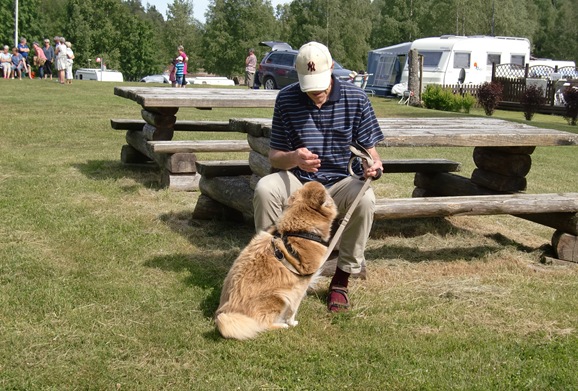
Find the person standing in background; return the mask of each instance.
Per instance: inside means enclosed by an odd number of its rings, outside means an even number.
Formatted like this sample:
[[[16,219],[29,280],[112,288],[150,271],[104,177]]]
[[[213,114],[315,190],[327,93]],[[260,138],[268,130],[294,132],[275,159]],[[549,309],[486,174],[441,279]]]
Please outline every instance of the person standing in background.
[[[254,78],[256,70],[257,59],[254,53],[254,48],[249,48],[249,54],[246,58],[245,63],[246,66],[245,71],[245,81],[248,88],[252,90],[254,83]]]
[[[33,47],[35,54],[33,58],[34,65],[38,67],[38,79],[42,79],[44,75],[44,65],[46,61],[46,57],[43,50],[40,46],[38,42],[33,42]]]
[[[68,85],[72,83],[73,75],[73,61],[75,57],[73,52],[71,48],[71,43],[72,42],[66,41],[65,46],[66,44],[66,52],[67,58],[65,72],[65,81]]]
[[[24,64],[25,72],[28,73],[29,78],[32,79],[32,74],[29,59],[29,55],[30,49],[28,45],[27,44],[26,38],[22,37],[21,36],[20,41],[20,42],[17,47],[18,51],[22,56],[24,60]]]
[[[44,45],[43,50],[46,60],[43,66],[43,68],[44,78],[48,78],[48,75],[52,81],[52,64],[55,58],[54,48],[50,45],[50,40],[48,39],[44,39]]]
[[[186,78],[188,71],[188,57],[184,51],[184,47],[180,44],[178,47],[178,56],[182,57],[183,59],[183,70],[182,85],[183,89],[186,86],[187,82],[186,83]]]
[[[65,84],[66,78],[65,80],[66,74],[65,76],[66,70],[68,56],[67,58],[67,50],[66,41],[64,37],[59,37],[60,44],[55,48],[56,62],[56,67],[58,72],[59,84]]]

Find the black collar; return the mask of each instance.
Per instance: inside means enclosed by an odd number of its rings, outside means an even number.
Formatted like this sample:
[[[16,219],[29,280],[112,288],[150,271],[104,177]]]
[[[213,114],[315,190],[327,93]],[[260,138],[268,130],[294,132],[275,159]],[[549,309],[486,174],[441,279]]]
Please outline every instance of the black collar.
[[[281,234],[275,229],[271,232],[272,238],[272,244],[275,257],[288,269],[295,274],[303,276],[308,276],[312,274],[302,274],[288,261],[283,251],[275,243],[276,239],[281,239],[286,251],[289,256],[299,263],[301,263],[300,255],[292,248],[287,239],[289,237],[298,237],[319,243],[327,247],[328,243],[322,239],[320,235],[319,235],[304,231]]]

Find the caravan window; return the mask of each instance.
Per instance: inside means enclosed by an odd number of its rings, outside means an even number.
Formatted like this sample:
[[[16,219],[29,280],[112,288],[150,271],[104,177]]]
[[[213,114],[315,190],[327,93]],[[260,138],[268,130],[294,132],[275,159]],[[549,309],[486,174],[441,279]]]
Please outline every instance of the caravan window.
[[[501,54],[492,54],[488,53],[487,60],[487,65],[491,65],[490,66],[494,63],[497,64],[501,64]]]
[[[419,51],[419,54],[423,56],[423,66],[425,67],[434,68],[439,67],[439,65],[443,52],[441,51]]]
[[[523,55],[516,55],[512,54],[511,57],[511,63],[519,65],[523,67],[525,64],[525,56]]]
[[[454,63],[453,65],[454,69],[458,69],[463,68],[469,69],[470,67],[470,58],[471,54],[469,53],[457,53],[457,51],[454,55]]]

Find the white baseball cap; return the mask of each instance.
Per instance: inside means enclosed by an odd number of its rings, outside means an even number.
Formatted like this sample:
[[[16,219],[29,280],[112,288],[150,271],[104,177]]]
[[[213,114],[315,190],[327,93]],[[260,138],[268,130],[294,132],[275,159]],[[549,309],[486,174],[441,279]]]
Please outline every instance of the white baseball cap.
[[[305,44],[300,48],[297,56],[295,65],[298,76],[300,87],[303,92],[316,91],[324,91],[330,87],[333,62],[330,52],[326,46],[317,42],[310,42]]]

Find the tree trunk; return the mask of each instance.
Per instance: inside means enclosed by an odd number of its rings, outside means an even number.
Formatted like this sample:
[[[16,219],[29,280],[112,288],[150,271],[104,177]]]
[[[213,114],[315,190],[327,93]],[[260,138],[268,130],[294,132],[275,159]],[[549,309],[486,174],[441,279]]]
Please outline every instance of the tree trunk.
[[[408,68],[409,72],[408,81],[408,88],[411,94],[409,100],[409,106],[421,106],[421,95],[419,79],[419,55],[417,49],[412,49],[409,53],[409,57]]]

